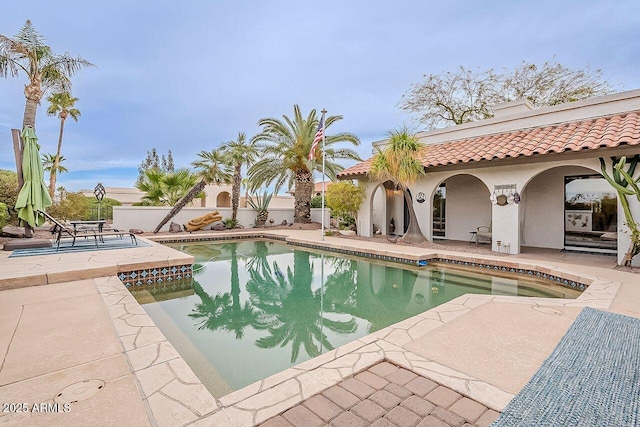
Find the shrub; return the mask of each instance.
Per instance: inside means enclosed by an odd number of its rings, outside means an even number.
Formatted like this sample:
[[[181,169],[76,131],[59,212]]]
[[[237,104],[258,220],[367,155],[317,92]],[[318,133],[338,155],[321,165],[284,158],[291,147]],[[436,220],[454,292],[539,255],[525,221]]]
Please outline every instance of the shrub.
[[[333,216],[340,218],[340,226],[345,228],[355,224],[357,213],[365,197],[365,191],[363,186],[357,185],[349,181],[340,181],[329,186],[325,195],[327,205],[331,210]]]
[[[52,216],[59,219],[68,220],[83,220],[89,217],[90,211],[90,199],[81,193],[71,193],[66,193],[65,197],[62,201],[47,208],[47,212]]]
[[[5,204],[8,209],[9,218],[7,220],[7,224],[18,225],[17,211],[14,209],[19,191],[17,173],[12,171],[0,169],[0,202]]]
[[[7,225],[9,218],[9,212],[6,204],[1,202],[0,203],[0,230],[6,225]]]
[[[310,207],[313,208],[322,208],[322,197],[321,195],[319,196],[315,196],[311,198],[310,203]],[[325,199],[325,203],[326,205],[326,201]]]
[[[233,219],[234,218],[226,218],[222,220],[222,221],[226,229],[233,229],[237,227],[238,225],[238,221]]]
[[[105,197],[100,203],[100,219],[113,219],[113,206],[122,206],[121,202],[115,199]],[[90,215],[85,219],[92,220],[96,220],[98,215],[98,200],[94,197],[88,197],[90,205]]]

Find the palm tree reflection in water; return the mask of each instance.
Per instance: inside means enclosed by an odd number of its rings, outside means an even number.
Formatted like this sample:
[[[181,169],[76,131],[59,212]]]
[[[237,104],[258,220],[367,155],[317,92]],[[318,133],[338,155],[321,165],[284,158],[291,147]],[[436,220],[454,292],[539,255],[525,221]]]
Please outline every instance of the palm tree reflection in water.
[[[313,269],[310,260],[310,253],[294,250],[293,255],[294,259],[293,270],[288,267],[286,273],[281,271],[277,263],[273,262],[273,273],[266,264],[256,264],[262,268],[249,269],[250,279],[246,286],[253,306],[260,310],[257,320],[254,324],[255,328],[268,331],[269,335],[255,341],[258,347],[266,349],[278,346],[283,347],[290,343],[292,344],[291,363],[296,362],[302,346],[310,357],[318,356],[324,351],[334,349],[333,345],[329,342],[323,328],[342,334],[354,333],[357,328],[355,318],[345,321],[336,321],[324,317],[323,296],[323,286],[318,290],[312,290]]]
[[[204,290],[194,278],[193,285],[195,292],[200,298],[201,302],[197,304],[189,316],[201,320],[198,324],[198,329],[201,330],[205,328],[213,331],[221,329],[235,334],[236,339],[242,339],[244,336],[244,329],[248,326],[254,324],[257,318],[257,313],[247,300],[243,305],[240,300],[240,287],[238,269],[237,244],[224,245],[223,248],[228,246],[231,251],[231,293],[216,294],[213,298],[208,294]]]
[[[238,340],[243,338],[248,327],[265,335],[255,339],[255,345],[263,350],[291,345],[290,362],[294,363],[300,358],[301,347],[310,358],[335,348],[327,335],[331,332],[338,335],[364,335],[406,318],[417,274],[413,272],[339,257],[325,257],[298,250],[270,253],[271,242],[255,241],[250,255],[244,259],[249,278],[246,283],[247,299],[243,301],[240,283],[239,262],[244,257],[238,253],[238,243],[229,243],[210,250],[194,245],[194,255],[206,263],[202,266],[195,264],[193,289],[200,300],[193,308],[189,316],[196,320],[198,329],[233,333]],[[198,273],[204,273],[208,262],[230,259],[231,275],[230,291],[209,295],[197,281]],[[312,256],[322,263],[321,286],[313,286],[314,268]],[[277,254],[293,257],[293,264],[283,269],[277,262],[269,259]],[[366,321],[358,332],[357,318]],[[324,273],[325,259],[330,273],[325,277]]]

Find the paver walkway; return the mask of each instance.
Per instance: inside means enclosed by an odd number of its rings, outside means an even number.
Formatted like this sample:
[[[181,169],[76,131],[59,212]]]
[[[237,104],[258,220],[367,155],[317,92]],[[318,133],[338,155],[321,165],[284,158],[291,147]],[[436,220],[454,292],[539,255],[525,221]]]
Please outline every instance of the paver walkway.
[[[499,413],[446,387],[440,385],[426,378],[387,362],[382,362],[306,400],[281,414],[274,417],[261,424],[262,427],[368,427],[487,427],[498,417]]]

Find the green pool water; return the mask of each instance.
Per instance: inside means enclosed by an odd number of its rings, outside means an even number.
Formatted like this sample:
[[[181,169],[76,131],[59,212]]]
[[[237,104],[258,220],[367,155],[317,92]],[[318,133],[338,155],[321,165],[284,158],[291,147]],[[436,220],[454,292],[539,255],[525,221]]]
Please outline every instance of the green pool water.
[[[284,370],[301,362],[468,293],[550,297],[576,297],[578,292],[525,279],[492,276],[441,266],[399,268],[397,264],[380,263],[304,250],[297,247],[270,241],[232,241],[223,243],[189,243],[168,245],[195,257],[193,281],[189,283],[177,283],[129,288],[136,298],[213,395],[218,397]]]

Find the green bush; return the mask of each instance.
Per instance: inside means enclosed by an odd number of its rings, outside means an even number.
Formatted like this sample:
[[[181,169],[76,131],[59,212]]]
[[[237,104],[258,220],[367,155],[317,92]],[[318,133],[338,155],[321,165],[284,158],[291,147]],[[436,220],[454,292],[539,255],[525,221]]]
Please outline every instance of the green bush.
[[[349,228],[356,223],[357,213],[365,197],[365,191],[363,186],[349,181],[343,181],[332,184],[328,188],[326,194],[326,203],[331,210],[331,215],[340,219],[340,229]]]
[[[238,221],[231,218],[226,218],[222,220],[222,221],[226,229],[233,229],[237,227],[238,225]]]
[[[75,193],[69,192],[61,202],[53,205],[47,208],[47,212],[52,216],[58,219],[67,220],[84,220],[88,218],[90,213],[90,199],[81,193]]]
[[[322,197],[321,195],[319,196],[315,196],[311,198],[310,203],[310,207],[313,208],[322,208]],[[325,203],[326,205],[326,200]]]
[[[0,229],[1,229],[6,225],[7,225],[9,218],[9,212],[6,204],[1,202],[0,203]]]
[[[121,202],[115,199],[105,197],[100,203],[100,219],[113,219],[113,206],[122,206]],[[85,219],[90,220],[96,220],[98,216],[98,200],[94,197],[88,197],[90,205],[90,211],[89,216]]]
[[[18,225],[17,211],[14,209],[19,191],[17,173],[12,171],[0,169],[0,202],[5,204],[8,208],[9,216],[7,223],[13,225]]]

